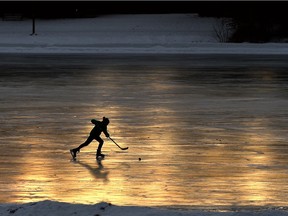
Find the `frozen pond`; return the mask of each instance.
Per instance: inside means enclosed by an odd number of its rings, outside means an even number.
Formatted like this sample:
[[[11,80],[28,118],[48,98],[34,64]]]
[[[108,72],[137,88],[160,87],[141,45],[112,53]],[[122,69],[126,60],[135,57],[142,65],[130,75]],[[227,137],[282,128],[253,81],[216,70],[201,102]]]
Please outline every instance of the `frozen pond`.
[[[288,67],[287,56],[219,55],[64,55],[0,55],[0,86],[1,92],[0,135],[0,203],[41,201],[46,199],[76,203],[96,203],[104,201],[119,205],[155,206],[160,205],[174,205],[196,207],[231,206],[287,206],[288,150],[287,142],[288,110]],[[102,135],[105,142],[102,150],[108,156],[100,163],[95,160],[95,151],[98,145],[95,141],[81,151],[77,161],[72,162],[69,150],[84,142],[93,126],[89,120],[93,118],[101,119],[104,115],[110,118],[109,133],[114,140],[123,147],[129,146],[129,151],[122,151]]]

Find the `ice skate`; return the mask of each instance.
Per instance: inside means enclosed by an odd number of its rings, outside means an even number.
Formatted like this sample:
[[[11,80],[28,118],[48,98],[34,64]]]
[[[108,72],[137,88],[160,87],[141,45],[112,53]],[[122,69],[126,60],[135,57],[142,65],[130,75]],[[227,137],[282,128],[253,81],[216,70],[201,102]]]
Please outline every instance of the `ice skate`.
[[[96,155],[96,159],[99,160],[106,158],[105,157],[105,155],[101,153],[97,153]]]
[[[75,149],[71,149],[70,152],[73,159],[75,160],[77,156],[77,153],[79,153],[79,150]]]

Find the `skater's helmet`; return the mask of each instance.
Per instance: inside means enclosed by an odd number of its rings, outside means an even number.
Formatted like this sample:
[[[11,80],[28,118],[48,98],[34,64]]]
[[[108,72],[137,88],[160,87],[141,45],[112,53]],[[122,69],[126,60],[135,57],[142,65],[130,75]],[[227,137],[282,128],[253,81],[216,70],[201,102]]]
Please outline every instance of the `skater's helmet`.
[[[104,122],[107,126],[108,125],[110,121],[109,120],[108,118],[104,117],[103,118],[103,124]]]

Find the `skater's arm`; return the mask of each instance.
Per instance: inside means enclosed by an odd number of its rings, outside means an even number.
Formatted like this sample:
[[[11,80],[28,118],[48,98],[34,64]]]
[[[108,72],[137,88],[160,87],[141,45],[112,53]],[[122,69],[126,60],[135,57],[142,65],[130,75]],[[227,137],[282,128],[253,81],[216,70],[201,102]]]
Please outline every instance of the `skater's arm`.
[[[95,125],[99,123],[100,123],[100,122],[94,119],[92,119],[91,122],[92,123]]]
[[[110,136],[107,130],[107,127],[104,127],[103,129],[103,133],[104,133],[106,137],[110,137]]]

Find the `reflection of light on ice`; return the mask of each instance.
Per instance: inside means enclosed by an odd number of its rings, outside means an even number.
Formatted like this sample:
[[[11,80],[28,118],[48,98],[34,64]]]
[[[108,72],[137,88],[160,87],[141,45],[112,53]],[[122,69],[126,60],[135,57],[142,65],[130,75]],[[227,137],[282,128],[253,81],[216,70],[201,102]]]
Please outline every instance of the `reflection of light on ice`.
[[[268,186],[268,189],[270,185],[266,182],[265,178],[267,178],[267,171],[259,170],[256,169],[251,173],[245,177],[244,182],[245,180],[245,184],[243,184],[241,188],[242,194],[242,198],[243,198],[248,201],[257,203],[257,205],[265,205],[265,202],[271,197],[275,194],[271,194],[267,189]]]
[[[247,150],[243,156],[246,158],[248,164],[246,165],[251,169],[244,175],[242,181],[246,183],[241,186],[243,196],[242,197],[246,200],[257,203],[259,206],[263,201],[263,206],[268,199],[272,199],[274,195],[273,191],[266,189],[271,187],[267,180],[269,177],[269,170],[260,169],[261,167],[265,168],[266,164],[269,164],[272,160],[269,147],[273,148],[272,143],[269,145],[270,140],[272,140],[275,135],[271,134],[271,130],[269,130],[269,121],[264,118],[251,118],[250,120],[244,123],[247,132],[248,133],[244,134],[246,142],[245,147]],[[278,187],[275,184],[273,187]]]
[[[25,65],[30,78],[24,78],[16,73],[12,73],[13,82],[8,74],[3,83],[10,82],[14,91],[6,90],[3,104],[7,109],[1,108],[4,114],[1,130],[5,136],[0,138],[9,151],[2,151],[1,164],[1,179],[9,195],[1,199],[5,201],[37,201],[41,198],[62,201],[87,203],[110,202],[120,205],[178,205],[210,206],[253,205],[286,204],[286,164],[286,98],[279,94],[275,104],[269,105],[271,98],[266,98],[266,86],[262,86],[248,74],[242,76],[242,69],[233,70],[232,75],[226,63],[228,58],[217,57],[206,67],[207,59],[181,56],[182,65],[170,61],[178,56],[163,57],[158,63],[155,59],[146,63],[147,56],[139,63],[131,55],[125,63],[123,55],[119,60],[114,55],[97,58],[96,63],[86,56],[74,56],[79,60],[71,66],[70,56],[65,60],[66,56],[58,59],[55,68],[52,61],[43,73],[38,74],[39,68],[37,62],[35,71],[29,72],[33,67],[30,62]],[[70,162],[69,149],[84,142],[93,126],[89,120],[93,118],[102,119],[103,115],[110,118],[109,133],[119,144],[130,147],[127,152],[120,151],[111,141],[104,139],[103,151],[108,155],[100,167],[95,160],[96,140],[80,152],[78,163]],[[218,67],[218,59],[221,65],[227,66],[223,72],[221,66],[215,71],[211,67]],[[270,113],[271,108],[276,109],[275,115]],[[38,73],[37,80],[33,78],[34,73]],[[233,79],[236,74],[236,82],[230,83]],[[27,81],[35,84],[31,88]],[[50,78],[50,72],[57,78]],[[41,85],[36,85],[40,78]],[[279,132],[279,121],[282,125]],[[272,166],[279,162],[278,167]],[[10,192],[7,188],[13,188]]]

